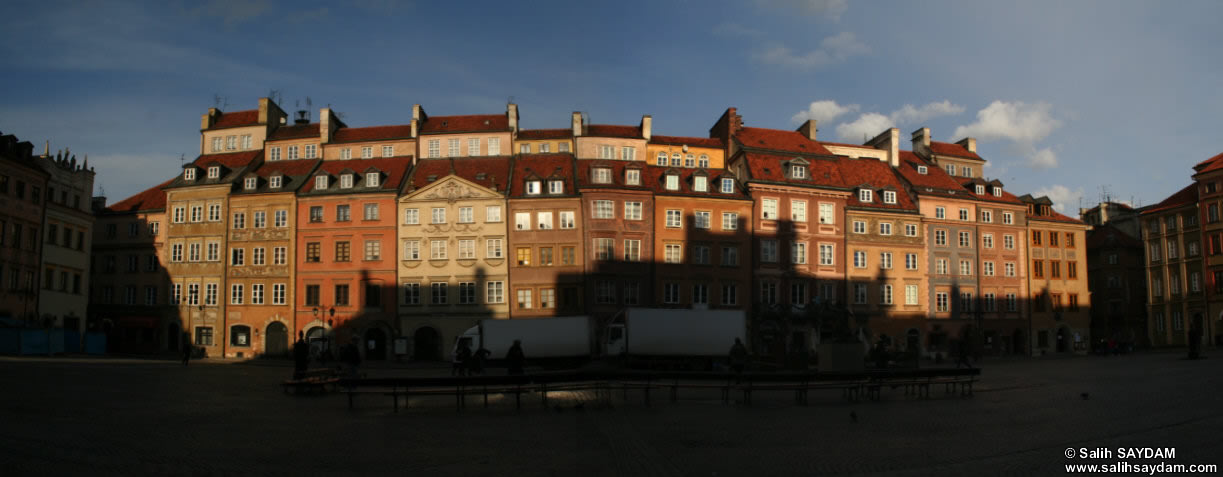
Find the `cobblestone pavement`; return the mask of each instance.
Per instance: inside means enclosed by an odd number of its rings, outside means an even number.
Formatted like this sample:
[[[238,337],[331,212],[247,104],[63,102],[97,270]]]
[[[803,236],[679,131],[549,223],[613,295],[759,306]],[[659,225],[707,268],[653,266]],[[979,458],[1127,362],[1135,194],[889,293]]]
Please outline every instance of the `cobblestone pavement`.
[[[617,392],[608,407],[587,392],[552,396],[547,410],[536,395],[523,396],[523,411],[515,412],[512,399],[493,398],[487,410],[474,398],[463,413],[455,412],[452,398],[425,398],[393,414],[389,397],[363,395],[351,412],[343,395],[297,396],[283,394],[277,384],[291,372],[287,363],[193,362],[189,367],[161,360],[85,358],[0,358],[0,475],[281,475],[294,474],[493,475],[795,475],[838,474],[935,475],[1062,475],[1066,447],[1176,447],[1176,464],[1223,464],[1223,399],[1223,359],[1183,360],[1181,354],[1150,353],[1129,356],[987,361],[975,398],[961,399],[932,388],[932,399],[908,399],[898,390],[884,390],[882,402],[846,403],[837,391],[812,394],[810,407],[797,407],[786,393],[758,394],[752,406],[720,404],[716,394],[685,396],[675,405],[656,398],[648,408],[636,392],[627,401]],[[447,369],[432,367],[379,367],[366,370],[372,376],[446,374]]]

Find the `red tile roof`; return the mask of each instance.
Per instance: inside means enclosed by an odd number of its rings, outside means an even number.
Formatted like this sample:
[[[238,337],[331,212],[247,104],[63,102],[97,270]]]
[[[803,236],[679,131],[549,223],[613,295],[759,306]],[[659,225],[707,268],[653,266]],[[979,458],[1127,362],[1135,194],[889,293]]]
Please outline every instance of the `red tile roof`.
[[[472,132],[489,132],[510,131],[508,117],[503,114],[498,115],[471,115],[449,116],[432,116],[427,118],[420,127],[420,134],[438,134]]]
[[[642,161],[598,160],[577,160],[576,178],[578,187],[582,189],[593,188],[601,188],[621,190],[648,190],[643,176],[641,185],[630,186],[625,184],[624,170],[631,166],[642,170],[644,175],[644,171],[647,164]],[[612,169],[612,180],[611,184],[596,183],[592,182],[591,169],[595,167],[606,167]]]
[[[856,207],[913,211],[917,210],[916,204],[906,191],[904,185],[889,163],[870,158],[857,159],[845,158],[839,158],[837,162],[845,186],[851,188],[857,188],[862,185],[868,185],[873,192],[872,202],[866,203],[860,202],[856,190],[847,201],[847,206]],[[896,192],[896,204],[883,203],[882,190],[891,190]]]
[[[317,123],[281,126],[272,133],[268,140],[280,140],[310,138],[320,138],[320,125]]]
[[[1198,188],[1196,183],[1192,183],[1157,204],[1149,207],[1142,211],[1143,215],[1164,211],[1192,204],[1198,202]]]
[[[212,163],[217,163],[229,169],[234,170],[247,165],[261,156],[263,152],[263,149],[230,153],[201,155],[191,163],[198,167],[205,167]]]
[[[939,190],[948,190],[959,191],[963,187],[942,169],[929,163],[911,151],[901,150],[900,155],[900,161],[898,169],[902,177],[916,189],[919,194],[925,192],[925,187]],[[919,166],[926,166],[927,174],[921,174],[917,171]]]
[[[254,172],[261,177],[269,177],[274,173],[279,173],[288,176],[299,176],[311,173],[320,161],[316,159],[305,159],[303,160],[275,161],[266,161]]]
[[[647,166],[643,173],[642,181],[658,195],[675,195],[731,199],[748,199],[741,188],[736,184],[734,192],[729,194],[720,192],[719,180],[724,176],[732,177],[726,170],[716,169],[698,169],[655,166]],[[699,173],[703,173],[708,177],[706,191],[700,192],[694,189],[694,178]],[[679,175],[679,190],[666,189],[665,177],[669,172]]]
[[[146,210],[161,210],[165,208],[166,202],[166,194],[163,188],[173,182],[178,177],[176,176],[162,183],[145,190],[137,194],[111,205],[105,208],[106,211],[115,213],[145,211]]]
[[[805,159],[809,164],[807,177],[802,179],[787,178],[784,171],[785,162],[795,160],[794,156],[786,156],[763,153],[744,153],[743,160],[747,161],[749,177],[744,179],[820,187],[846,188],[837,160],[816,158]]]
[[[346,169],[359,173],[363,173],[370,168],[375,168],[386,174],[386,178],[381,181],[377,191],[384,192],[393,192],[398,190],[401,185],[409,167],[412,162],[412,156],[395,156],[397,157],[364,159],[323,161],[315,172],[324,171],[330,175],[335,176]],[[313,193],[314,181],[310,180],[301,188],[300,193]]]
[[[258,124],[258,109],[252,110],[239,111],[228,113],[220,113],[213,125],[210,129],[218,129],[254,125]]]
[[[1194,166],[1195,175],[1213,171],[1223,168],[1223,152],[1206,160],[1201,162]]]
[[[675,145],[687,145],[695,147],[720,148],[724,146],[721,139],[715,138],[688,137],[653,135],[648,143],[654,144]]]
[[[978,179],[970,179],[962,182],[962,186],[968,193],[972,197],[976,199],[985,201],[1023,205],[1024,202],[1003,188],[1001,197],[994,196],[987,186],[985,194],[976,194],[975,187],[977,183],[984,182]]]
[[[407,125],[379,126],[359,128],[341,128],[335,131],[332,137],[332,143],[355,142],[372,141],[394,139],[407,139],[411,138],[411,124]]]
[[[861,144],[840,143],[821,140],[817,142],[825,145],[829,145],[843,147],[849,147],[867,149],[875,149],[873,147]]]
[[[576,195],[574,179],[574,157],[566,152],[559,154],[525,154],[515,157],[513,165],[512,182],[510,188],[510,197],[525,197],[525,182],[533,178],[537,178],[541,180],[560,179],[564,181],[563,195]]]
[[[820,144],[795,131],[790,131],[745,127],[736,132],[735,139],[745,148],[759,149],[807,154],[833,155],[833,153]]]
[[[966,148],[958,144],[952,143],[937,142],[931,141],[930,146],[931,151],[935,154],[980,160],[984,160],[980,156],[973,152],[968,151]]]
[[[550,139],[567,139],[572,137],[572,129],[541,129],[525,130],[526,129],[518,131],[517,139],[527,140]]]
[[[439,159],[423,159],[419,161],[412,171],[409,181],[414,190],[419,190],[447,176],[452,174],[469,181],[501,193],[505,193],[505,185],[510,178],[511,163],[509,159],[504,157],[487,157],[483,158]],[[436,180],[430,181],[429,176],[434,176]]]
[[[592,124],[585,127],[584,136],[603,137],[638,138],[643,138],[642,132],[639,126],[607,125],[596,125]]]

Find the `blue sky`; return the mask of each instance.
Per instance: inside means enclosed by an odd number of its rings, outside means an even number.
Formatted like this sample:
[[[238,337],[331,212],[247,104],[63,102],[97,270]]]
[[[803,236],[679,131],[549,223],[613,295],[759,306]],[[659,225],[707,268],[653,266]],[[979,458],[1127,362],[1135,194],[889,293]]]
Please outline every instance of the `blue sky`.
[[[229,110],[250,109],[271,90],[279,90],[285,110],[310,96],[314,110],[330,104],[353,126],[407,123],[413,102],[435,115],[501,113],[510,97],[520,106],[523,128],[566,127],[570,111],[585,111],[594,123],[636,124],[642,114],[652,114],[657,134],[703,136],[726,107],[736,106],[749,126],[793,129],[806,117],[819,118],[821,139],[858,143],[890,126],[900,127],[904,140],[914,129],[929,125],[937,141],[977,136],[980,154],[991,162],[984,173],[1002,180],[1012,192],[1049,194],[1067,214],[1098,200],[1105,187],[1115,200],[1153,204],[1188,183],[1192,165],[1223,151],[1220,128],[1223,28],[1223,2],[1052,1],[1048,2],[777,0],[640,2],[457,2],[212,0],[196,2],[8,2],[1,23],[0,130],[41,146],[45,140],[89,159],[112,202],[177,173],[180,155],[197,155],[199,118],[219,95]]]

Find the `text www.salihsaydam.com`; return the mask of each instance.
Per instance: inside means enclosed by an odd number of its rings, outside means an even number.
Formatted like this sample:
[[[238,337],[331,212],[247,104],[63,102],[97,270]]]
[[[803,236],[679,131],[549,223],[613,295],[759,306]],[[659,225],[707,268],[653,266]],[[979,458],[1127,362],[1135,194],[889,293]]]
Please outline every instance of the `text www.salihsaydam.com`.
[[[1128,462],[1119,462],[1111,464],[1065,464],[1065,472],[1070,473],[1135,473],[1151,475],[1170,473],[1218,473],[1217,465],[1179,464],[1160,463],[1156,464],[1132,464]]]

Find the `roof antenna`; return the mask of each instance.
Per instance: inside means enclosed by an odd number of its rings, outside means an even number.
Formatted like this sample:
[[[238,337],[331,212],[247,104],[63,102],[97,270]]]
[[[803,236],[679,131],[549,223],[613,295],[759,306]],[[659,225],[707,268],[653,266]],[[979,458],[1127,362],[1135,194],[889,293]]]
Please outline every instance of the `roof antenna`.
[[[185,157],[185,153],[180,153],[180,167],[181,169],[184,165]]]

